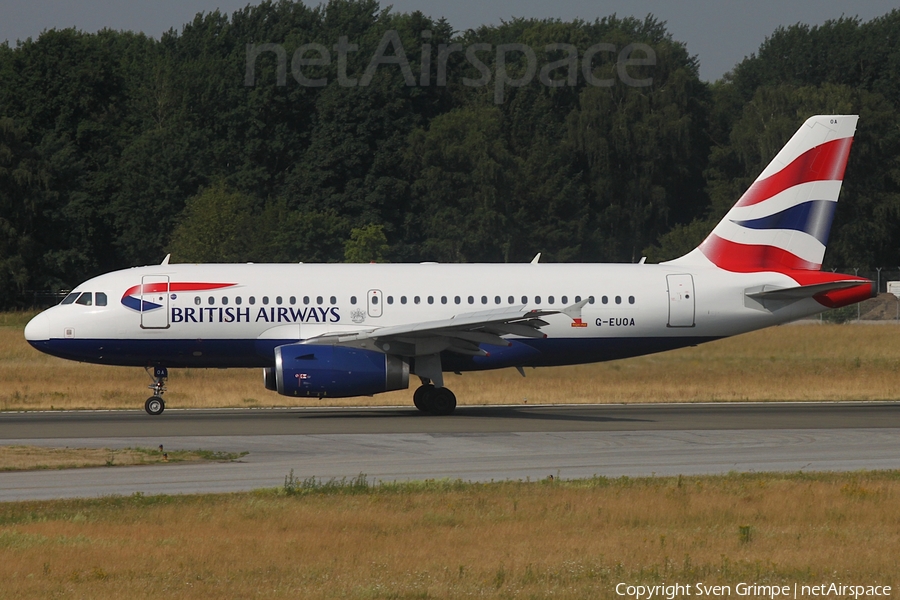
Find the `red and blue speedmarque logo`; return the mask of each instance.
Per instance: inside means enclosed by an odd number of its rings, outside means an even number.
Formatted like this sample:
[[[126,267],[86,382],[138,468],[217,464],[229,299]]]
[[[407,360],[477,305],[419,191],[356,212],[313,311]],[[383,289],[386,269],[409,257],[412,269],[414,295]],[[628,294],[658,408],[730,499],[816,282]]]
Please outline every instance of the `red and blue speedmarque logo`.
[[[162,304],[158,304],[142,298],[143,295],[166,293],[189,292],[216,290],[231,287],[237,284],[229,283],[176,282],[167,283],[161,282],[133,286],[125,291],[121,300],[122,305],[139,312],[146,312],[162,308]]]

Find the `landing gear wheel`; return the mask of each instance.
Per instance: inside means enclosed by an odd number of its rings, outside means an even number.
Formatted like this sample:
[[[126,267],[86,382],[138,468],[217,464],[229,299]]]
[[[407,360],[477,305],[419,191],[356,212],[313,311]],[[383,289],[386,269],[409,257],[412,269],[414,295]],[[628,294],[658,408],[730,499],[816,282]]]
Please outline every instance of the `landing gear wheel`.
[[[145,405],[145,411],[149,414],[155,416],[162,414],[165,409],[165,404],[162,398],[158,396],[152,396],[146,400]]]
[[[148,386],[152,391],[154,395],[147,399],[145,403],[145,411],[149,414],[155,416],[162,414],[165,409],[165,405],[162,396],[166,389],[165,382],[168,376],[167,368],[158,366],[154,367],[152,376],[150,372],[151,367],[147,366],[145,370],[154,382]]]
[[[417,409],[422,412],[429,412],[428,398],[434,390],[434,386],[430,384],[419,386],[414,393],[413,401]]]
[[[430,412],[435,415],[444,416],[452,414],[456,408],[457,402],[456,398],[451,390],[443,388],[437,388],[429,395],[430,405]]]
[[[431,384],[424,384],[415,391],[413,400],[416,408],[425,413],[440,416],[450,415],[454,412],[457,403],[455,395],[448,388],[437,388]]]

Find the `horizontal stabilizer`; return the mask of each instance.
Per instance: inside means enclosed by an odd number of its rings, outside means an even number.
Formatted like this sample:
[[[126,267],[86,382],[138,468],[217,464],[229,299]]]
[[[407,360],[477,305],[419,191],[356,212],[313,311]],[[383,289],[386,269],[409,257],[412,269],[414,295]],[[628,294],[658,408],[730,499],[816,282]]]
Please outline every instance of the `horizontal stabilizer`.
[[[751,293],[747,293],[747,296],[756,300],[776,300],[789,301],[810,298],[822,293],[854,287],[869,282],[858,280],[841,280],[835,281],[794,287],[760,291]]]

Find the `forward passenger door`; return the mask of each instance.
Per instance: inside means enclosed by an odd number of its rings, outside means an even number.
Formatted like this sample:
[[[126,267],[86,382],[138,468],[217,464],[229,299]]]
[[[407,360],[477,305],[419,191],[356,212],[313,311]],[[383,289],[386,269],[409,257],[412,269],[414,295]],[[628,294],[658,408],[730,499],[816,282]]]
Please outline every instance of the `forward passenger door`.
[[[143,275],[140,295],[141,303],[141,327],[145,329],[164,329],[169,327],[169,276]]]

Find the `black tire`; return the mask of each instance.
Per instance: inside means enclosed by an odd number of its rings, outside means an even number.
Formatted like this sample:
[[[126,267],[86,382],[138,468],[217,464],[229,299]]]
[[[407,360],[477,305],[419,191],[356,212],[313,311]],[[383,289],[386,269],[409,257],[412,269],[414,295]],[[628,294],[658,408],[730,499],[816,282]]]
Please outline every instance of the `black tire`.
[[[415,390],[413,399],[414,404],[419,411],[427,413],[431,412],[429,406],[430,406],[429,397],[434,390],[434,386],[430,384],[422,385]]]
[[[430,413],[435,415],[444,416],[452,414],[455,410],[457,403],[456,397],[451,390],[443,388],[435,388],[433,392],[428,396]]]
[[[149,414],[155,416],[162,414],[165,409],[165,404],[162,398],[158,396],[152,396],[146,400],[145,405],[145,411]]]

